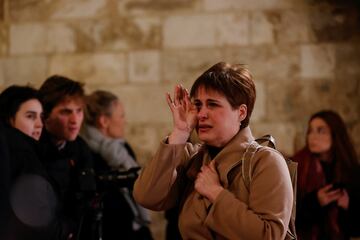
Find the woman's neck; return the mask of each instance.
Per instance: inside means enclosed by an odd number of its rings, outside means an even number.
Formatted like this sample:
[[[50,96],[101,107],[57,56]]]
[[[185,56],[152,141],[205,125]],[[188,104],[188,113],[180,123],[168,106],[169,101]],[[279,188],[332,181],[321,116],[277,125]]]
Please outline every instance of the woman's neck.
[[[208,146],[208,151],[211,158],[212,159],[214,159],[217,154],[221,151],[223,147],[220,147]]]
[[[327,162],[328,163],[332,162],[333,159],[332,156],[331,152],[328,152],[324,153],[316,154],[318,159],[323,162]]]

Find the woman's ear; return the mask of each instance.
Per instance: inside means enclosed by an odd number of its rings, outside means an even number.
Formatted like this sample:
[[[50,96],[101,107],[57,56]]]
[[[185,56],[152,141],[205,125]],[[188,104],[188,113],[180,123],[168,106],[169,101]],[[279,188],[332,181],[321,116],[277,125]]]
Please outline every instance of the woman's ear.
[[[239,119],[241,123],[246,117],[247,115],[247,106],[245,104],[241,104],[239,107],[238,112],[239,110]]]
[[[97,121],[97,122],[99,129],[106,130],[109,124],[109,122],[108,117],[104,115],[100,115]]]

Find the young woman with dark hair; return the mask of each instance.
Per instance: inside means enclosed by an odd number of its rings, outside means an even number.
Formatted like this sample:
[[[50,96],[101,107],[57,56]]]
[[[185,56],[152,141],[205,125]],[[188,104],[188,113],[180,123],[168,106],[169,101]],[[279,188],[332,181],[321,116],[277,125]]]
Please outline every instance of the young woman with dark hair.
[[[5,123],[17,129],[36,140],[40,138],[43,126],[42,119],[42,115],[43,109],[38,97],[38,91],[28,86],[20,86],[12,85],[4,90],[0,95],[0,119]]]
[[[306,142],[306,146],[295,155],[293,159],[298,162],[298,185],[297,218],[296,222],[297,226],[297,232],[300,239],[349,239],[351,235],[359,234],[357,215],[359,212],[358,199],[359,201],[359,173],[357,174],[359,166],[355,150],[352,144],[345,125],[340,116],[335,111],[319,111],[310,117],[308,128]]]
[[[38,92],[33,88],[26,86],[20,86],[12,85],[4,90],[0,95],[0,131],[2,142],[0,142],[1,153],[0,157],[1,161],[1,196],[2,206],[0,221],[0,239],[8,240],[9,239],[37,240],[44,239],[57,239],[57,233],[59,230],[55,214],[57,201],[54,190],[48,180],[48,175],[41,161],[42,157],[42,151],[38,141],[42,132],[43,125],[42,120],[42,106],[38,98]]]

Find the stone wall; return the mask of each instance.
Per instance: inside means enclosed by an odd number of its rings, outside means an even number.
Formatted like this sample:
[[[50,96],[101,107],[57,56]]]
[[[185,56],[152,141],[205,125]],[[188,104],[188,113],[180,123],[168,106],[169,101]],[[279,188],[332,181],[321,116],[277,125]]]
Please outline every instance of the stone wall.
[[[257,87],[258,97],[251,123],[254,134],[258,136],[265,133],[272,133],[278,141],[279,150],[290,155],[303,145],[307,121],[311,114],[321,109],[332,109],[338,111],[344,118],[355,143],[356,149],[360,153],[360,46],[360,7],[357,1],[315,0],[133,0],[75,0],[69,1],[51,0],[0,0],[0,89],[12,84],[30,84],[37,87],[51,74],[62,74],[86,83],[87,92],[97,89],[110,90],[119,95],[126,105],[128,122],[127,137],[134,147],[141,163],[145,164],[153,153],[160,139],[170,131],[172,124],[164,93],[171,90],[177,82],[189,88],[196,77],[210,66],[219,61],[228,61],[232,63],[247,63],[254,75]],[[161,214],[154,214],[154,223],[152,229],[158,239],[163,239],[164,222]]]

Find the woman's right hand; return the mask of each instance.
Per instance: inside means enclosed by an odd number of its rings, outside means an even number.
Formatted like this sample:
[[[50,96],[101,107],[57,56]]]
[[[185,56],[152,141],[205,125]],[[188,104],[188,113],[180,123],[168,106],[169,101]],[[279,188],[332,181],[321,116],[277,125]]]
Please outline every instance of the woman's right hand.
[[[336,201],[342,196],[342,192],[341,189],[332,189],[333,185],[331,184],[329,184],[324,187],[319,189],[317,193],[317,196],[320,206],[325,206],[331,203],[332,202]]]
[[[197,113],[196,108],[191,102],[189,94],[187,90],[180,85],[176,85],[174,91],[174,98],[173,100],[168,92],[166,95],[166,99],[169,107],[172,113],[173,119],[174,128],[168,139],[169,143],[175,144],[180,143],[185,143],[189,137],[197,122],[196,115]]]

